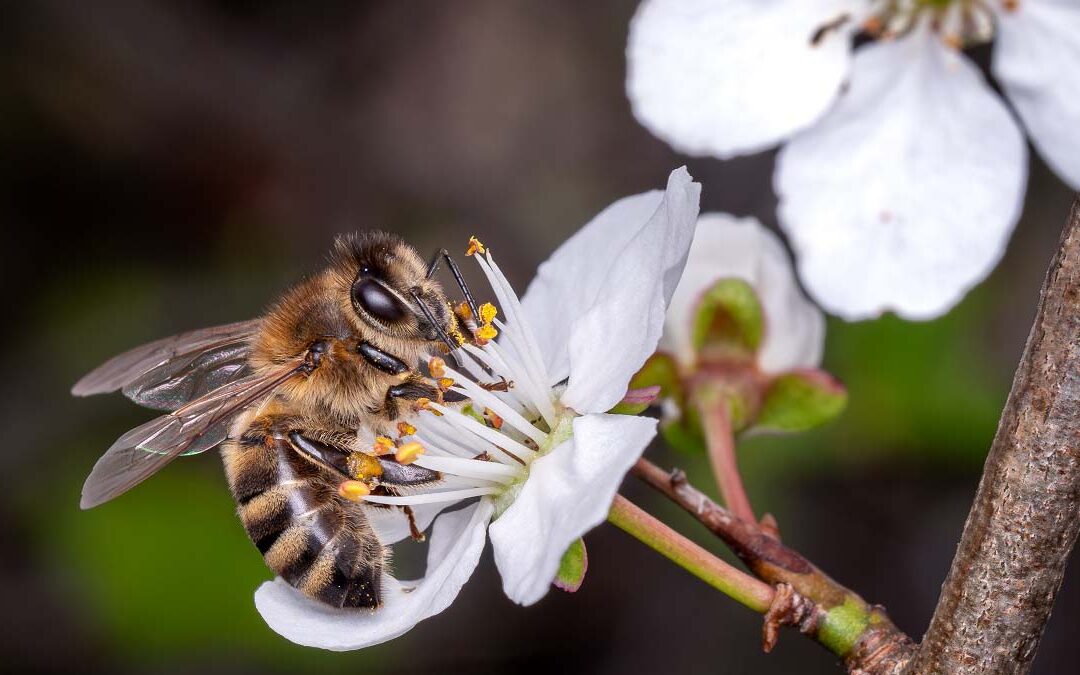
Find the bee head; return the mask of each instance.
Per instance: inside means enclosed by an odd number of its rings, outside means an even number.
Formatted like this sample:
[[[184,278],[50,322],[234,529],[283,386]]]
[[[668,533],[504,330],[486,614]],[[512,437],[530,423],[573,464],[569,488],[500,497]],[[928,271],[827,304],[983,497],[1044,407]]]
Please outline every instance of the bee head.
[[[438,282],[430,278],[428,267],[413,247],[391,234],[374,230],[340,237],[336,240],[333,264],[337,277],[348,290],[349,309],[366,327],[398,339],[429,342],[442,341],[452,348],[458,347],[449,336],[458,334],[457,320],[450,308],[445,294]]]

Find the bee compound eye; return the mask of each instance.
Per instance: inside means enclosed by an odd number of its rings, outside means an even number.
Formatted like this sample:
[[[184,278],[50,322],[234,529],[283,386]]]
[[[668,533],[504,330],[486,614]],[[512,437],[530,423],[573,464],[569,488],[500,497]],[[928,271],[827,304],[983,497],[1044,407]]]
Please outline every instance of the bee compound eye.
[[[388,322],[398,322],[406,315],[404,309],[396,298],[378,282],[372,279],[359,279],[352,288],[352,297],[353,303],[361,308],[366,312],[380,320]]]

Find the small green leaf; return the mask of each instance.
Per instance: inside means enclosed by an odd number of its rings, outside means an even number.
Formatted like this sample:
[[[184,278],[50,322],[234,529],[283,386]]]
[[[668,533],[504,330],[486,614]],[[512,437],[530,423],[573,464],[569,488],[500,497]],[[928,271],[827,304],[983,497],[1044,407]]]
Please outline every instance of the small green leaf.
[[[833,419],[845,408],[848,396],[845,387],[829,374],[820,370],[809,369],[788,372],[778,376],[768,385],[755,427],[783,431],[804,431],[821,425]]]
[[[555,580],[553,581],[554,585],[564,591],[572,593],[577,591],[582,584],[588,567],[588,557],[583,540],[580,538],[573,542],[563,555]]]
[[[742,279],[730,278],[718,281],[701,295],[694,318],[693,343],[698,353],[706,353],[713,358],[748,357],[755,353],[761,342],[763,331],[763,318],[761,306],[756,293],[751,285]]]
[[[629,389],[623,399],[607,412],[610,414],[638,415],[645,411],[660,396],[661,388],[658,384],[647,387]]]
[[[673,358],[667,354],[658,352],[649,357],[641,369],[632,378],[629,384],[629,389],[641,389],[653,386],[660,386],[660,397],[682,399],[682,387],[679,377],[678,368]]]

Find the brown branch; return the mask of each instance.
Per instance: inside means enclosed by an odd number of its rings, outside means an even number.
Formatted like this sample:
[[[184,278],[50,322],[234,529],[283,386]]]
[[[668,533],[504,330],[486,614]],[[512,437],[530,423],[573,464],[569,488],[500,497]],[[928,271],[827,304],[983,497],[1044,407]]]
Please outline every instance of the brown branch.
[[[1039,309],[1008,398],[959,546],[927,634],[912,664],[910,673],[1028,673],[1080,527],[1080,198],[1076,199],[1043,287]]]
[[[740,519],[692,486],[681,471],[666,472],[647,460],[641,458],[632,469],[634,474],[681,506],[723,540],[758,577],[774,585],[789,585],[797,594],[814,602],[823,614],[818,623],[817,639],[844,659],[849,672],[864,675],[893,675],[902,671],[909,659],[914,647],[910,639],[891,622],[881,607],[871,605],[855,593],[836,582],[800,554],[779,542],[756,524]],[[833,636],[827,627],[843,624],[844,630]]]

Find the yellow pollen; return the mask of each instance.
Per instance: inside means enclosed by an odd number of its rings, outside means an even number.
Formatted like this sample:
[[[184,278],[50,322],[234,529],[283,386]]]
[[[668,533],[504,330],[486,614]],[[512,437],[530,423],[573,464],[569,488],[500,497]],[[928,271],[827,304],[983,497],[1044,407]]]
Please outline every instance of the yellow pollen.
[[[429,360],[428,366],[431,377],[436,378],[444,377],[446,373],[445,366],[445,360],[439,357],[435,356]]]
[[[447,377],[442,377],[438,379],[438,384],[441,390],[446,392],[454,383],[454,379]]]
[[[495,338],[498,334],[497,328],[489,324],[480,327],[476,332],[476,336],[478,340],[488,341]]]
[[[467,302],[461,301],[454,309],[454,313],[463,321],[467,321],[473,318],[471,309]]]
[[[485,325],[491,324],[494,319],[497,315],[497,308],[491,303],[483,303],[478,309],[482,323]]]
[[[346,480],[341,483],[338,488],[338,494],[346,499],[355,502],[359,502],[365,497],[370,494],[371,490],[362,482],[353,480]]]
[[[384,436],[377,436],[373,448],[376,455],[384,455],[393,452],[395,448],[395,443],[391,438]]]
[[[398,449],[395,455],[396,461],[402,464],[410,464],[426,452],[424,448],[419,442],[412,441],[404,444]]]
[[[437,416],[442,416],[442,413],[430,406],[431,400],[425,397],[420,397],[413,402],[413,409],[417,411],[426,410]]]
[[[489,408],[485,408],[483,412],[483,417],[490,427],[498,430],[502,428],[503,424],[503,419],[496,413]]]
[[[403,437],[413,435],[416,433],[416,428],[412,425],[407,422],[401,421],[397,423],[397,428],[399,435],[399,437]]]
[[[466,253],[467,256],[471,256],[478,253],[482,255],[486,252],[486,247],[474,236],[470,236],[469,243]]]
[[[377,484],[377,480],[383,473],[381,464],[376,458],[368,454],[361,452],[352,452],[347,459],[347,467],[349,475],[355,480],[364,482],[369,488]]]

